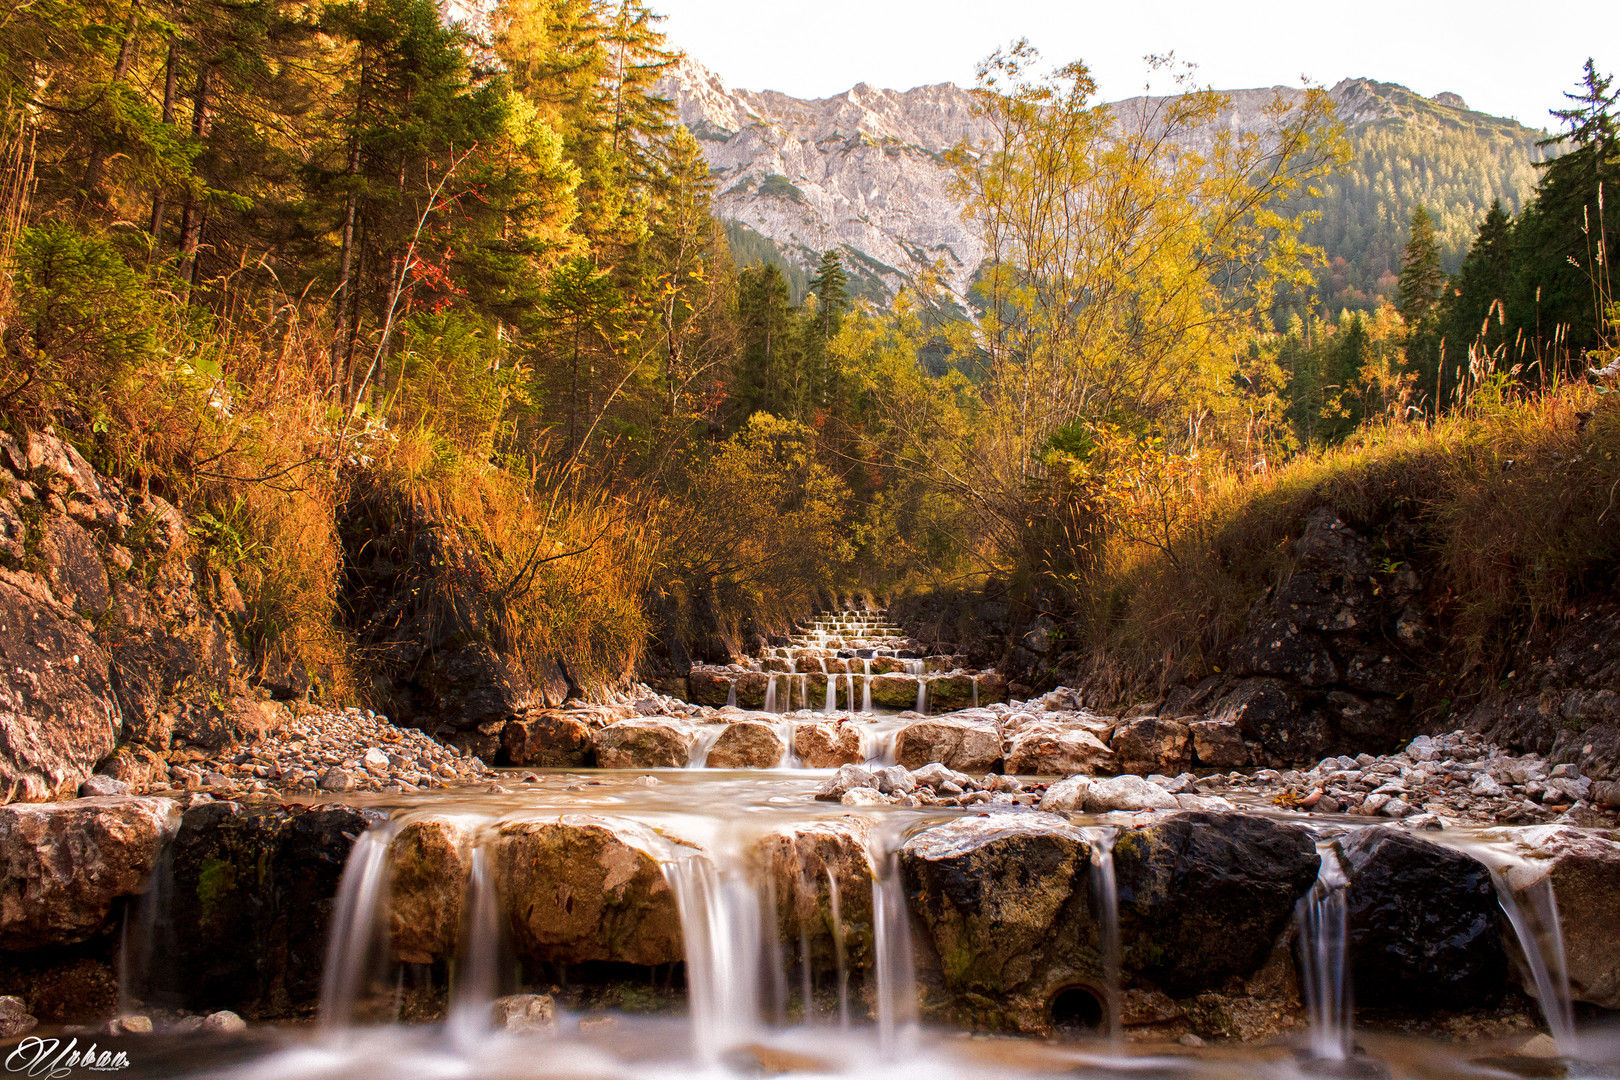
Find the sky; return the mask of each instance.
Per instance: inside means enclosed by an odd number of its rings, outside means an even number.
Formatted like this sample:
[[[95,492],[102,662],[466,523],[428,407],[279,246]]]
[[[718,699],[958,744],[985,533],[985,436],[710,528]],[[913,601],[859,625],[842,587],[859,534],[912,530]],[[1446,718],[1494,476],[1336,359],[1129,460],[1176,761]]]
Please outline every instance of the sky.
[[[721,76],[730,86],[816,98],[837,94],[862,81],[894,90],[947,81],[971,86],[976,63],[996,47],[1025,36],[1054,64],[1080,58],[1092,69],[1102,101],[1140,94],[1148,78],[1144,56],[1169,54],[1197,65],[1198,82],[1221,89],[1300,84],[1302,76],[1327,87],[1344,77],[1362,76],[1403,85],[1429,97],[1446,90],[1462,95],[1469,107],[1543,128],[1554,126],[1547,110],[1563,105],[1562,91],[1574,89],[1586,57],[1593,56],[1601,74],[1620,70],[1620,0],[1553,0],[1475,3],[1371,0],[1355,4],[1158,0],[1150,5],[1119,0],[819,0],[790,4],[774,0],[648,0],[665,21],[669,41]]]

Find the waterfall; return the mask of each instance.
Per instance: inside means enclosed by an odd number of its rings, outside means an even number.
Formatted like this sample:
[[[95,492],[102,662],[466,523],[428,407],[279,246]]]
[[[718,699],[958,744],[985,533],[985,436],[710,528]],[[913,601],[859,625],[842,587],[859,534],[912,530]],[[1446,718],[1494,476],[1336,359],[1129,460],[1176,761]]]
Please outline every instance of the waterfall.
[[[724,871],[705,853],[682,854],[663,865],[664,875],[675,893],[685,947],[688,995],[695,1052],[701,1066],[715,1068],[727,1050],[756,1039],[759,1029],[764,918],[760,893],[748,879],[741,859],[727,860]]]
[[[917,694],[915,707],[915,711],[920,714],[926,715],[927,685],[927,681],[920,673],[917,677]]]
[[[872,681],[871,662],[870,658],[863,658],[864,676],[862,703],[862,712],[870,714],[874,712],[871,691]]]
[[[972,708],[979,708],[979,675],[976,674],[971,676],[972,698]]]
[[[455,971],[455,978],[446,1026],[451,1041],[461,1047],[472,1048],[492,1027],[491,1007],[497,992],[499,965],[498,955],[500,914],[497,894],[484,847],[475,845],[472,851],[463,931]]]
[[[838,996],[838,1010],[840,1026],[847,1029],[850,1025],[849,998],[849,973],[845,937],[841,911],[841,892],[835,875],[830,865],[825,871],[828,886],[829,906],[834,947]]]
[[[883,842],[892,838],[883,838],[875,848],[869,848],[877,871],[873,883],[874,938],[877,1012],[880,1052],[885,1059],[894,1060],[914,1043],[917,1020],[916,986],[907,910],[897,843]]]
[[[764,712],[776,712],[776,673],[769,673],[767,679],[767,686],[763,706]]]
[[[826,679],[826,693],[825,714],[830,715],[836,713],[836,674],[828,674],[824,658],[822,662],[822,670]]]
[[[794,677],[796,673],[796,658],[789,657],[789,668],[784,680],[785,686],[785,700],[781,711],[785,713],[792,711],[793,689]]]
[[[809,712],[810,708],[808,680],[808,673],[801,673],[799,677],[800,681],[800,708]]]
[[[386,913],[388,904],[389,854],[394,829],[391,821],[372,827],[356,841],[342,874],[332,922],[319,1005],[319,1027],[330,1034],[353,1025],[354,1005],[387,952]]]
[[[846,683],[848,695],[849,711],[852,713],[856,712],[855,685],[854,681],[855,677],[853,673],[846,673]]]
[[[1090,857],[1090,886],[1094,910],[1098,917],[1101,955],[1105,987],[1106,1028],[1109,1039],[1117,1045],[1123,1043],[1123,1028],[1121,1018],[1121,942],[1118,907],[1118,891],[1112,852],[1119,832],[1113,827],[1091,826],[1079,830],[1088,842]]]
[[[733,680],[728,683],[728,695],[726,705],[728,707],[737,707],[737,697],[736,682]]]
[[[1353,1051],[1353,1008],[1348,959],[1347,890],[1348,880],[1335,847],[1330,841],[1318,845],[1321,864],[1316,884],[1296,905],[1295,920],[1299,941],[1300,975],[1310,1026],[1310,1051],[1314,1058],[1338,1061],[1348,1060]]]
[[[698,730],[689,752],[687,767],[692,768],[705,767],[708,754],[724,731],[724,727],[717,725],[701,725]]]
[[[1500,904],[1514,931],[1531,974],[1536,996],[1551,1034],[1561,1054],[1571,1057],[1575,1052],[1575,1036],[1572,999],[1568,978],[1560,919],[1550,877],[1545,875],[1524,890],[1522,897],[1515,894],[1502,868],[1492,867],[1491,876]]]

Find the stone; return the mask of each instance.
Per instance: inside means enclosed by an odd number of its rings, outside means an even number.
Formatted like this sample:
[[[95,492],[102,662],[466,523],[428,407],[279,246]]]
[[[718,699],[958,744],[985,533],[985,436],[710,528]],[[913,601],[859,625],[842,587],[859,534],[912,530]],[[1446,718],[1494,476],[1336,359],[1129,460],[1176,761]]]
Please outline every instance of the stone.
[[[787,745],[775,725],[759,721],[738,721],[727,726],[709,751],[704,763],[707,768],[730,769],[769,769],[778,767],[786,753]]]
[[[1144,775],[1155,772],[1177,773],[1192,764],[1189,727],[1179,720],[1155,716],[1123,721],[1115,730],[1111,745],[1116,767],[1119,771]]]
[[[1336,690],[1327,694],[1323,708],[1340,744],[1362,750],[1380,754],[1391,752],[1411,733],[1406,708],[1394,698],[1363,696]]]
[[[114,796],[125,795],[129,793],[129,785],[125,782],[103,774],[97,774],[89,777],[79,785],[78,793],[81,798],[104,796]]]
[[[794,735],[794,750],[804,767],[817,769],[834,768],[847,764],[859,764],[867,758],[860,726],[846,723],[819,722],[797,726]]]
[[[1060,990],[1077,982],[1094,985],[1100,974],[1099,941],[1088,890],[1090,848],[1082,833],[1057,816],[1037,812],[960,818],[918,833],[901,848],[900,858],[911,911],[937,955],[942,982],[955,998],[958,1015],[980,1025],[1043,1033],[1050,1029],[1050,1001]]]
[[[889,805],[891,800],[875,788],[865,787],[857,787],[844,792],[838,801],[843,805],[854,807],[864,806]]]
[[[236,1033],[246,1030],[247,1025],[241,1017],[233,1011],[222,1010],[208,1014],[202,1021],[199,1030],[207,1033],[222,1034]]]
[[[755,854],[770,882],[777,907],[777,937],[791,949],[809,946],[811,965],[817,970],[835,970],[838,964],[839,936],[833,932],[835,911],[847,965],[866,965],[873,959],[873,882],[878,875],[868,844],[871,823],[865,818],[853,815],[783,826],[761,838]]]
[[[514,947],[521,959],[545,963],[620,962],[648,966],[675,962],[684,958],[678,908],[662,869],[660,856],[669,843],[645,826],[627,820],[567,813],[556,820],[507,822],[500,826],[491,851],[498,894],[506,900]]]
[[[603,728],[595,734],[598,767],[612,769],[679,768],[688,764],[698,734],[691,726],[669,717],[623,719]]]
[[[1003,748],[1000,733],[992,723],[941,718],[916,722],[902,729],[896,737],[896,761],[912,770],[935,761],[955,770],[976,774],[994,770],[1003,761]]]
[[[390,933],[395,953],[401,962],[423,964],[454,957],[463,924],[467,884],[471,870],[472,836],[463,821],[448,816],[411,819],[399,828],[389,846]]]
[[[1087,794],[1093,779],[1086,776],[1070,776],[1051,785],[1043,795],[1039,804],[1042,811],[1062,813],[1083,811]]]
[[[1315,883],[1320,862],[1311,835],[1302,827],[1248,814],[1181,812],[1147,828],[1122,832],[1114,848],[1124,970],[1148,978],[1173,996],[1180,997],[1219,987],[1230,977],[1250,975],[1261,967],[1292,915],[1297,900]]]
[[[1349,884],[1347,896],[1349,933],[1356,1001],[1422,1010],[1481,1008],[1498,1002],[1506,985],[1507,959],[1502,947],[1503,923],[1488,869],[1469,855],[1417,838],[1402,828],[1381,826],[1353,832],[1340,843]]]
[[[509,721],[501,730],[501,751],[505,761],[511,765],[566,769],[590,767],[596,761],[594,730],[585,719],[571,713],[547,710]]]
[[[22,998],[12,995],[0,995],[0,1039],[7,1039],[25,1035],[36,1027],[38,1022],[36,1018],[30,1014],[26,1005]]]
[[[1094,778],[1085,790],[1084,809],[1091,813],[1102,813],[1114,811],[1135,811],[1180,808],[1176,797],[1158,786],[1136,775],[1128,774],[1110,778]]]
[[[882,793],[888,795],[906,794],[916,790],[918,784],[912,773],[903,766],[896,765],[875,770],[873,774],[877,789]]]
[[[694,666],[688,676],[689,700],[694,704],[718,708],[727,704],[732,684],[731,678],[710,667]]]
[[[1231,646],[1228,660],[1232,674],[1248,676],[1266,676],[1287,679],[1309,688],[1324,688],[1339,682],[1340,673],[1332,655],[1318,636],[1286,619],[1275,619],[1257,626]]]
[[[95,765],[113,751],[121,725],[106,653],[77,622],[75,616],[51,602],[42,590],[35,596],[8,579],[0,582],[0,665],[8,674],[0,683],[0,803],[72,797],[81,782],[93,772]]]
[[[1114,752],[1090,730],[1078,725],[1041,721],[1021,728],[1008,739],[1005,763],[1006,772],[1013,774],[1039,776],[1068,776],[1108,771],[1113,768]]]
[[[859,788],[869,788],[876,791],[876,778],[871,771],[857,764],[846,764],[839,767],[835,775],[817,787],[816,799],[836,801],[849,791]]]
[[[135,743],[124,743],[97,766],[97,774],[126,784],[130,791],[142,791],[157,782],[167,783],[167,763],[149,748]]]
[[[154,1029],[152,1021],[148,1016],[137,1014],[117,1016],[107,1024],[107,1033],[113,1035],[151,1034]]]
[[[1195,719],[1187,723],[1195,763],[1201,767],[1219,769],[1239,769],[1248,765],[1249,755],[1238,724],[1231,720]]]
[[[126,796],[99,796],[62,803],[16,804],[0,808],[0,909],[0,949],[16,950],[69,945],[84,941],[103,927],[118,902],[144,892],[162,849],[181,823],[174,803],[167,799]]]
[[[959,791],[964,790],[974,781],[965,774],[953,771],[942,764],[934,762],[912,771],[912,776],[918,785],[936,789],[947,783],[955,783]]]
[[[907,710],[916,708],[918,679],[912,675],[886,674],[871,677],[871,692],[874,705],[881,708]],[[857,675],[857,694],[864,694],[860,677]]]
[[[556,1013],[554,1000],[550,995],[521,994],[496,998],[492,1003],[492,1021],[496,1030],[516,1035],[549,1034],[556,1030]]]
[[[389,773],[391,763],[388,755],[380,749],[374,747],[367,750],[361,759],[360,765],[368,772],[374,775],[385,776]]]
[[[333,766],[327,769],[320,775],[317,786],[323,791],[337,793],[353,791],[357,785],[353,776],[345,769]]]
[[[1268,757],[1292,764],[1302,764],[1319,760],[1330,745],[1328,733],[1320,717],[1304,710],[1301,692],[1289,683],[1274,678],[1251,678],[1245,680],[1215,704],[1209,719],[1235,723],[1246,741],[1257,742]]]
[[[1556,900],[1564,941],[1567,968],[1573,998],[1607,1009],[1620,1008],[1620,946],[1613,933],[1615,911],[1620,911],[1620,845],[1601,834],[1559,824],[1524,829],[1517,838],[1529,857],[1507,869],[1507,882],[1523,903],[1532,891],[1550,887]]]

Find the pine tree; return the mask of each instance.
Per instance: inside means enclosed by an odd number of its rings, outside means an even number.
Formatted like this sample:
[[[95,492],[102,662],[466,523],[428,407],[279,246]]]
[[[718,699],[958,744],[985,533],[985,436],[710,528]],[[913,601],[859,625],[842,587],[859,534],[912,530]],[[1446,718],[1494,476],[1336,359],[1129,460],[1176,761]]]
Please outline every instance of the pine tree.
[[[1415,328],[1427,324],[1436,309],[1446,278],[1440,264],[1438,245],[1433,220],[1426,207],[1419,206],[1412,213],[1409,237],[1401,258],[1401,269],[1398,281],[1399,310],[1410,326]]]
[[[1437,370],[1420,372],[1420,393],[1430,394],[1437,410],[1445,406],[1447,392],[1456,389],[1447,385],[1446,367],[1465,361],[1470,347],[1477,344],[1490,352],[1507,340],[1505,305],[1512,283],[1514,252],[1514,226],[1498,199],[1491,204],[1457,276],[1454,289],[1449,290],[1441,306],[1440,329],[1444,348]]]

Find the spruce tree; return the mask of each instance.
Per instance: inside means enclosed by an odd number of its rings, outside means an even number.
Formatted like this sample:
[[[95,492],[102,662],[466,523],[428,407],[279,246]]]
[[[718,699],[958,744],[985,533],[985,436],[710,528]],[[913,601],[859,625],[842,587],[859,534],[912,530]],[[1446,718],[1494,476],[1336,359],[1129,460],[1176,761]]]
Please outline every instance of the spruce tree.
[[[1435,311],[1446,279],[1440,264],[1438,245],[1433,220],[1426,207],[1419,206],[1412,212],[1409,239],[1403,253],[1398,281],[1398,306],[1408,325],[1415,328],[1427,323]]]

